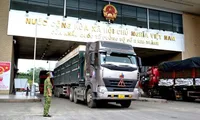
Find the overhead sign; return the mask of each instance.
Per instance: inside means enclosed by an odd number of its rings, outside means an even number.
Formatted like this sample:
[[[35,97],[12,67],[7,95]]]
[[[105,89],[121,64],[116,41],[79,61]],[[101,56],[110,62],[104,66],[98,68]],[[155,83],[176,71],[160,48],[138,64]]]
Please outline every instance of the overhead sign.
[[[22,11],[11,10],[9,14],[8,35],[19,36],[31,37],[35,37],[35,35],[39,38],[62,40],[86,42],[91,42],[100,40],[120,42],[132,45],[133,47],[148,48],[164,50],[179,51],[184,51],[184,35],[176,33],[154,30],[148,29],[138,28],[134,26],[128,26],[130,25],[123,26],[119,24],[109,24],[106,22],[97,22],[93,20],[84,20],[86,19],[78,20],[77,18],[67,17],[64,21],[62,16],[58,16],[52,15],[47,18],[47,14],[35,13],[29,13],[27,17],[26,12]],[[35,26],[37,22],[37,27]],[[36,33],[37,30],[37,34],[34,33]]]
[[[0,62],[0,90],[9,90],[10,84],[10,74],[11,70],[10,72],[11,66],[10,62]]]

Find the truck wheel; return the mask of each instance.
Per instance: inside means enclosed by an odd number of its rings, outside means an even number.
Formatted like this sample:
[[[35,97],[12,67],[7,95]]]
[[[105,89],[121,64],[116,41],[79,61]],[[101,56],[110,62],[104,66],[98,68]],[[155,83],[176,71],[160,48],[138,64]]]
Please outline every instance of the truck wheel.
[[[132,101],[130,100],[126,100],[128,101],[121,101],[120,103],[123,108],[129,108],[131,104]]]
[[[57,92],[55,88],[54,91],[54,97],[57,97]]]
[[[42,90],[41,92],[40,90],[40,94],[43,94]]]
[[[56,93],[58,98],[62,97],[61,96],[60,93],[60,89],[57,89],[57,93]]]
[[[73,100],[74,98],[74,103],[78,104],[76,103],[78,103],[77,95],[74,89],[74,95],[72,96],[74,96]]]
[[[93,98],[92,90],[90,88],[87,92],[86,100],[87,102],[88,107],[92,108],[96,107],[96,102]]]
[[[69,98],[72,103],[74,99],[74,92],[73,88],[70,88],[70,94]]]
[[[183,101],[192,102],[193,102],[197,99],[195,98],[189,97],[185,95],[184,97],[183,95]]]

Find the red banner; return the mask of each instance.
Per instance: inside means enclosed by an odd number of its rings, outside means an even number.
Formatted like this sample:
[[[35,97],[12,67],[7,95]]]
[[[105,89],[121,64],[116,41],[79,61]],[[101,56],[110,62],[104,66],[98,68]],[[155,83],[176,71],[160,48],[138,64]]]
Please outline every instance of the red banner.
[[[0,62],[0,90],[9,90],[10,80],[10,69],[11,67],[10,62]]]

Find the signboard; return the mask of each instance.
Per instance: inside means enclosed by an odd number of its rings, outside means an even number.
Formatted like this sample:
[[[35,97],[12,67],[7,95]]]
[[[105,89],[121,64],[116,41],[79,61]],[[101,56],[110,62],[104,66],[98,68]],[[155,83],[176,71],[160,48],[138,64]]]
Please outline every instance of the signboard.
[[[133,47],[148,48],[164,50],[179,51],[184,51],[184,35],[176,33],[163,31],[154,30],[141,28],[138,28],[134,26],[128,26],[130,25],[123,26],[119,24],[109,24],[106,22],[97,22],[93,20],[84,20],[86,19],[79,20],[76,18],[68,17],[65,19],[61,16],[52,15],[47,18],[47,14],[29,12],[27,17],[26,12],[22,11],[10,10],[9,16],[8,31],[8,35],[18,36],[31,37],[35,37],[35,33],[37,27],[37,35],[38,39],[39,38],[62,40],[86,42],[91,42],[100,40],[120,42],[132,45]],[[36,28],[36,24],[37,22],[37,26]]]
[[[10,86],[10,78],[11,66],[10,62],[0,62],[0,90],[9,90]]]

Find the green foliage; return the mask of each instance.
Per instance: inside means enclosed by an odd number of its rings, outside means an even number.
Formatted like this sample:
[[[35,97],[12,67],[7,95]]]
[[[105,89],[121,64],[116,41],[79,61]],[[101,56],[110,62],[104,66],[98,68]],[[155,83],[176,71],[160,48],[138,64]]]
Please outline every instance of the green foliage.
[[[32,67],[31,69],[26,72],[28,73],[18,73],[17,78],[27,78],[28,79],[28,83],[31,84],[32,84],[33,74],[33,70],[34,70]],[[40,67],[38,68],[36,68],[35,71],[35,77],[34,75],[35,81],[33,82],[38,83],[39,83],[39,74],[41,70],[46,70],[44,68]]]

